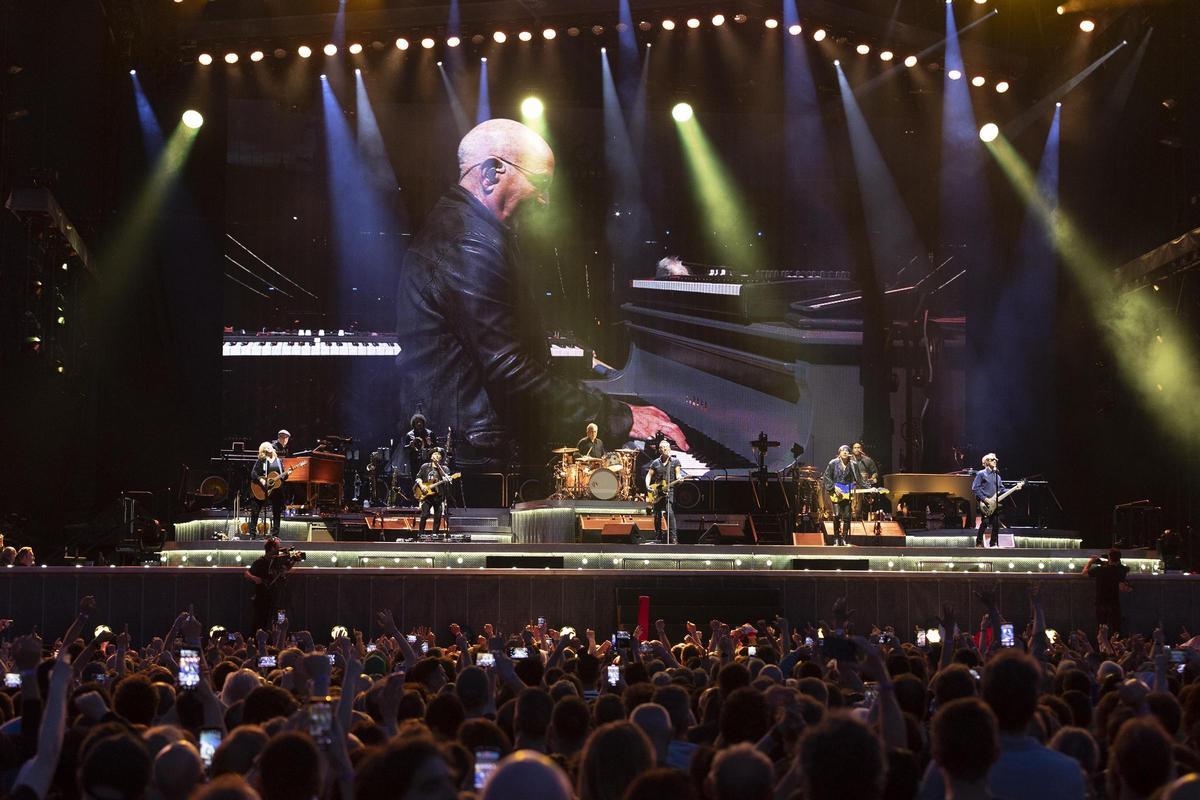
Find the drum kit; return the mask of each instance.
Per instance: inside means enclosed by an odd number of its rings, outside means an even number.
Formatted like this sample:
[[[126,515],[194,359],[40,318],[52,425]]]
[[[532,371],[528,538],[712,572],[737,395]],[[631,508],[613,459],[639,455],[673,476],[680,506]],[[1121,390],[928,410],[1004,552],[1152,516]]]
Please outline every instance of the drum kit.
[[[560,447],[552,451],[556,457],[553,470],[555,485],[554,499],[634,500],[635,496],[634,482],[636,461],[639,451],[635,449],[618,449],[599,457],[578,455],[578,448]]]

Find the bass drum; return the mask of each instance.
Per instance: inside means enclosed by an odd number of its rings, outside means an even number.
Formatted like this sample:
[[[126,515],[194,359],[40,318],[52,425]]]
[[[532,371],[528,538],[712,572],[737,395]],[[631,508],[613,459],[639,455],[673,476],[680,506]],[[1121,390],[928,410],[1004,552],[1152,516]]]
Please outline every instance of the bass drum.
[[[617,497],[620,489],[620,479],[616,473],[607,468],[600,468],[590,474],[587,485],[588,494],[596,500],[611,500]]]

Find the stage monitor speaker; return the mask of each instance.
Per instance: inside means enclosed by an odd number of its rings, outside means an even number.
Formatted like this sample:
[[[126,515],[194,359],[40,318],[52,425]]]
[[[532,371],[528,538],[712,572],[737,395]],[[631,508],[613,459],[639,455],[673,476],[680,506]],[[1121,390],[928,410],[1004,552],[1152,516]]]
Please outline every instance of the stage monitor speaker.
[[[601,532],[601,539],[603,544],[639,544],[641,540],[637,523],[617,522],[608,522],[603,525]]]
[[[881,520],[879,521],[855,521],[851,523],[849,540],[851,544],[859,546],[904,546],[906,542],[906,534],[899,522],[892,520]],[[833,521],[827,519],[823,524],[826,543],[832,543],[834,539]],[[875,532],[878,524],[878,533]]]
[[[716,545],[720,544],[729,545],[743,544],[747,540],[744,525],[725,523],[712,523],[700,536],[696,543],[702,545]]]

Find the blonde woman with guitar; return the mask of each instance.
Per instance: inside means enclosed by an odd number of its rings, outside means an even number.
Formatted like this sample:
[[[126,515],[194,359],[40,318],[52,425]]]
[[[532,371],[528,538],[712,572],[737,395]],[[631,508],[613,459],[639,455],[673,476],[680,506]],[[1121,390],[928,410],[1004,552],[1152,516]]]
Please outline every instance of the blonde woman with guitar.
[[[976,547],[984,546],[983,538],[985,529],[991,528],[990,547],[999,547],[999,533],[1001,525],[1001,503],[1011,494],[1022,489],[1025,484],[1023,480],[1005,491],[998,468],[998,459],[995,453],[989,453],[981,458],[982,468],[976,474],[971,488],[979,502],[980,523],[977,530]]]
[[[258,532],[258,521],[264,507],[270,503],[272,510],[272,524],[270,530],[270,535],[279,536],[280,522],[285,501],[281,486],[288,476],[280,459],[271,442],[263,442],[258,449],[258,457],[250,472],[251,500],[251,521],[249,533],[251,539],[256,538]]]

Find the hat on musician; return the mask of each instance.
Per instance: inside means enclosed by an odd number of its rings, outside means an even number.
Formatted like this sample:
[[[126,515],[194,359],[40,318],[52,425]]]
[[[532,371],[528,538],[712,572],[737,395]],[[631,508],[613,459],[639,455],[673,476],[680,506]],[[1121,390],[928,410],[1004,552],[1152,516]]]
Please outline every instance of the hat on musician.
[[[277,433],[277,438],[290,438],[290,433],[287,429],[282,429]]]

